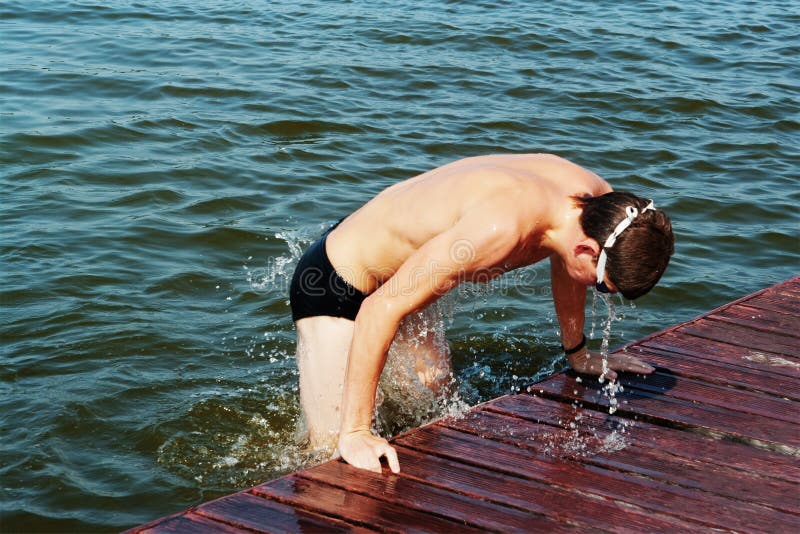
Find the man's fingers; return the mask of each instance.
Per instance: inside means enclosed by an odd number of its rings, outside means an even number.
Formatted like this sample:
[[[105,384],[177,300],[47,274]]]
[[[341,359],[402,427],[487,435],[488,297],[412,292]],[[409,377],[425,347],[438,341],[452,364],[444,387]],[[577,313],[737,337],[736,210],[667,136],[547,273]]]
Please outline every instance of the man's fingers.
[[[614,363],[613,368],[619,370],[647,374],[654,372],[655,368],[633,356],[627,355],[618,355]]]
[[[400,469],[398,457],[396,452],[394,448],[387,444],[384,454],[386,457],[390,468],[393,473],[399,473]]]
[[[379,457],[378,455],[364,455],[356,461],[350,462],[352,466],[362,469],[368,470],[372,472],[378,473],[382,473]]]

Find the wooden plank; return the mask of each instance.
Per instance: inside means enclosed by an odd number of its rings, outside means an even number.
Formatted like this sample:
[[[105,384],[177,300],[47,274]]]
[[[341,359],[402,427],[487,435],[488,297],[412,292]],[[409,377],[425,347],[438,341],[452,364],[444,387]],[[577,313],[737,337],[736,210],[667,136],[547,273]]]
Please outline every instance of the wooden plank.
[[[800,286],[800,282],[796,282],[800,277],[800,275],[786,281],[741,297],[731,302],[726,303],[708,312],[705,312],[692,319],[676,325],[670,326],[660,331],[655,332],[637,341],[637,343],[644,343],[654,338],[672,333],[686,325],[702,320],[708,315],[721,312],[726,309],[743,304],[747,304],[764,295],[771,295],[790,287]],[[794,301],[789,303],[796,304]]]
[[[797,317],[800,313],[800,290],[796,289],[791,283],[787,284],[782,284],[768,289],[760,293],[755,294],[745,302],[746,305],[781,314]]]
[[[703,525],[717,528],[768,531],[784,529],[791,530],[797,526],[797,517],[774,510],[759,514],[762,509],[706,493],[662,483],[643,477],[636,477],[582,463],[549,457],[508,444],[484,439],[437,425],[433,425],[405,435],[398,441],[401,445],[503,473],[508,476],[528,478],[567,488],[577,488],[582,494],[613,499],[635,507],[653,510],[663,514],[694,521]],[[578,501],[575,506],[583,506],[583,501]],[[707,513],[713,509],[714,515]]]
[[[683,377],[718,385],[723,385],[796,401],[800,401],[800,382],[789,378],[760,370],[728,363],[724,361],[704,360],[699,360],[691,355],[681,354],[655,348],[649,345],[632,345],[625,348],[624,352],[635,356],[654,366],[667,368],[677,377]]]
[[[534,514],[545,514],[554,520],[570,524],[584,531],[592,529],[609,530],[619,530],[623,527],[632,531],[658,530],[668,532],[695,532],[699,525],[677,518],[673,518],[594,495],[587,495],[575,489],[558,487],[538,480],[507,476],[492,469],[487,469],[452,459],[421,452],[395,443],[401,465],[401,476],[474,498],[481,499]]]
[[[258,532],[305,532],[309,531],[326,532],[348,532],[353,531],[372,532],[366,529],[353,526],[331,518],[322,516],[298,509],[244,492],[240,492],[205,504],[195,509],[195,513],[215,521],[226,523],[236,527]]]
[[[483,409],[514,416],[560,428],[568,428],[577,420],[603,437],[626,426],[633,425],[636,432],[626,432],[625,438],[640,447],[661,451],[666,455],[689,461],[698,461],[726,467],[742,473],[754,479],[754,484],[762,484],[765,480],[774,479],[796,485],[800,484],[800,465],[796,457],[762,449],[757,449],[741,443],[717,439],[704,435],[656,425],[642,421],[634,421],[587,408],[526,394],[503,396],[485,404]]]
[[[241,529],[233,527],[224,523],[217,522],[195,514],[190,511],[154,521],[150,523],[125,532],[127,533],[158,534],[190,534],[247,533],[251,531]]]
[[[779,354],[743,347],[722,342],[695,337],[687,334],[679,335],[673,332],[669,332],[629,346],[639,346],[652,348],[698,359],[701,363],[712,362],[719,362],[776,375],[782,375],[796,383],[800,376],[800,363],[790,360]]]
[[[732,325],[710,319],[705,319],[682,326],[674,331],[678,334],[689,334],[694,336],[746,347],[755,350],[774,353],[793,358],[800,359],[800,345],[794,337],[759,331],[743,327],[739,325]]]
[[[673,456],[657,449],[640,446],[632,437],[638,431],[634,425],[615,432],[603,432],[579,420],[574,430],[543,425],[508,415],[492,412],[484,408],[457,419],[449,418],[441,422],[445,426],[482,437],[531,449],[550,456],[569,459],[608,469],[645,477],[666,483],[709,492],[729,499],[762,505],[788,513],[800,514],[800,504],[797,500],[798,485],[776,480],[757,479],[739,471],[692,459]]]
[[[739,441],[744,440],[754,445],[776,449],[784,449],[788,452],[796,452],[800,446],[800,438],[795,428],[781,421],[766,418],[758,419],[758,424],[754,424],[754,416],[736,410],[705,404],[700,404],[665,395],[632,387],[633,380],[629,380],[625,391],[618,394],[619,415],[636,416],[657,422],[662,425],[677,427],[688,427],[717,433]],[[546,381],[530,387],[532,393],[559,400],[575,401],[584,403],[589,406],[606,408],[609,404],[607,397],[596,390],[585,386],[591,379],[587,378],[581,382],[576,382],[576,374],[570,373],[557,375]]]
[[[575,527],[538,514],[500,505],[470,496],[466,496],[454,491],[422,483],[412,478],[388,474],[382,475],[355,469],[340,461],[327,463],[300,473],[303,478],[344,489],[348,491],[370,496],[380,500],[395,503],[410,509],[432,514],[485,530],[500,532],[524,532],[537,531],[556,532],[575,531]],[[413,469],[416,458],[402,456],[404,470]],[[486,480],[480,482],[485,485]]]
[[[711,319],[765,332],[794,337],[800,344],[800,316],[761,309],[757,307],[749,306],[749,302],[734,306],[706,316]]]
[[[251,491],[256,495],[276,500],[312,512],[385,532],[435,532],[450,533],[456,530],[460,532],[483,532],[482,530],[430,514],[417,511],[398,504],[387,502],[301,477],[294,474],[254,487]]]
[[[686,377],[678,377],[666,368],[657,368],[656,372],[649,375],[620,374],[619,383],[625,388],[632,388],[633,397],[640,391],[649,392],[708,406],[715,406],[728,410],[760,416],[759,424],[765,424],[763,417],[792,424],[799,422],[795,403],[788,399],[766,394],[723,386]],[[600,384],[593,377],[583,381],[584,387],[599,391]]]

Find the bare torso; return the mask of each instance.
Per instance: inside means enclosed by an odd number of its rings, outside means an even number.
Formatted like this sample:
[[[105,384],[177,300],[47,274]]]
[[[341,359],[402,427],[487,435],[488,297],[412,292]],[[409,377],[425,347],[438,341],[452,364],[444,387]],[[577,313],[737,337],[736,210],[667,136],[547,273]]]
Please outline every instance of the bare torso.
[[[611,190],[610,186],[596,174],[559,157],[546,154],[522,154],[518,155],[490,155],[459,160],[389,187],[347,218],[329,235],[326,251],[336,269],[351,285],[369,294],[391,277],[409,257],[429,241],[463,221],[470,214],[474,225],[501,227],[496,239],[509,242],[508,253],[501,257],[495,256],[478,266],[498,273],[534,263],[552,254],[546,233],[557,224],[571,205],[570,195],[599,195]]]

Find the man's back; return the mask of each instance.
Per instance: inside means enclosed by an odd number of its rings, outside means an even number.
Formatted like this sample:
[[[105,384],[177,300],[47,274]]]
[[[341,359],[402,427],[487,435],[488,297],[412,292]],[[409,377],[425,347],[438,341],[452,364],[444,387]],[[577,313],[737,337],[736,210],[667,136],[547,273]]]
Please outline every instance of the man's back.
[[[481,210],[481,224],[495,225],[501,220],[507,230],[497,238],[513,240],[531,240],[549,227],[551,219],[572,194],[598,195],[611,190],[609,185],[595,174],[562,158],[546,154],[522,154],[518,155],[490,155],[459,160],[389,187],[346,219],[330,236],[327,246],[331,262],[351,284],[368,293],[387,280],[410,255],[434,237],[450,229],[472,210]]]

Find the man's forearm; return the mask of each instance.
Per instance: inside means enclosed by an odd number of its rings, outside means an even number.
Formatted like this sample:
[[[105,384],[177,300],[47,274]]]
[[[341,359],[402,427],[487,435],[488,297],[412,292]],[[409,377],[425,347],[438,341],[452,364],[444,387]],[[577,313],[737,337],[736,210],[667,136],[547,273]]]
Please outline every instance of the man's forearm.
[[[586,287],[576,283],[567,276],[562,264],[558,258],[551,258],[551,280],[554,305],[561,331],[562,345],[569,350],[579,345],[583,338],[585,315]]]
[[[394,320],[385,313],[381,314],[371,309],[375,306],[363,306],[356,320],[350,352],[348,358],[343,390],[341,432],[345,433],[363,430],[370,431],[374,409],[374,401],[379,379],[385,363],[387,352],[398,326],[399,321]]]

